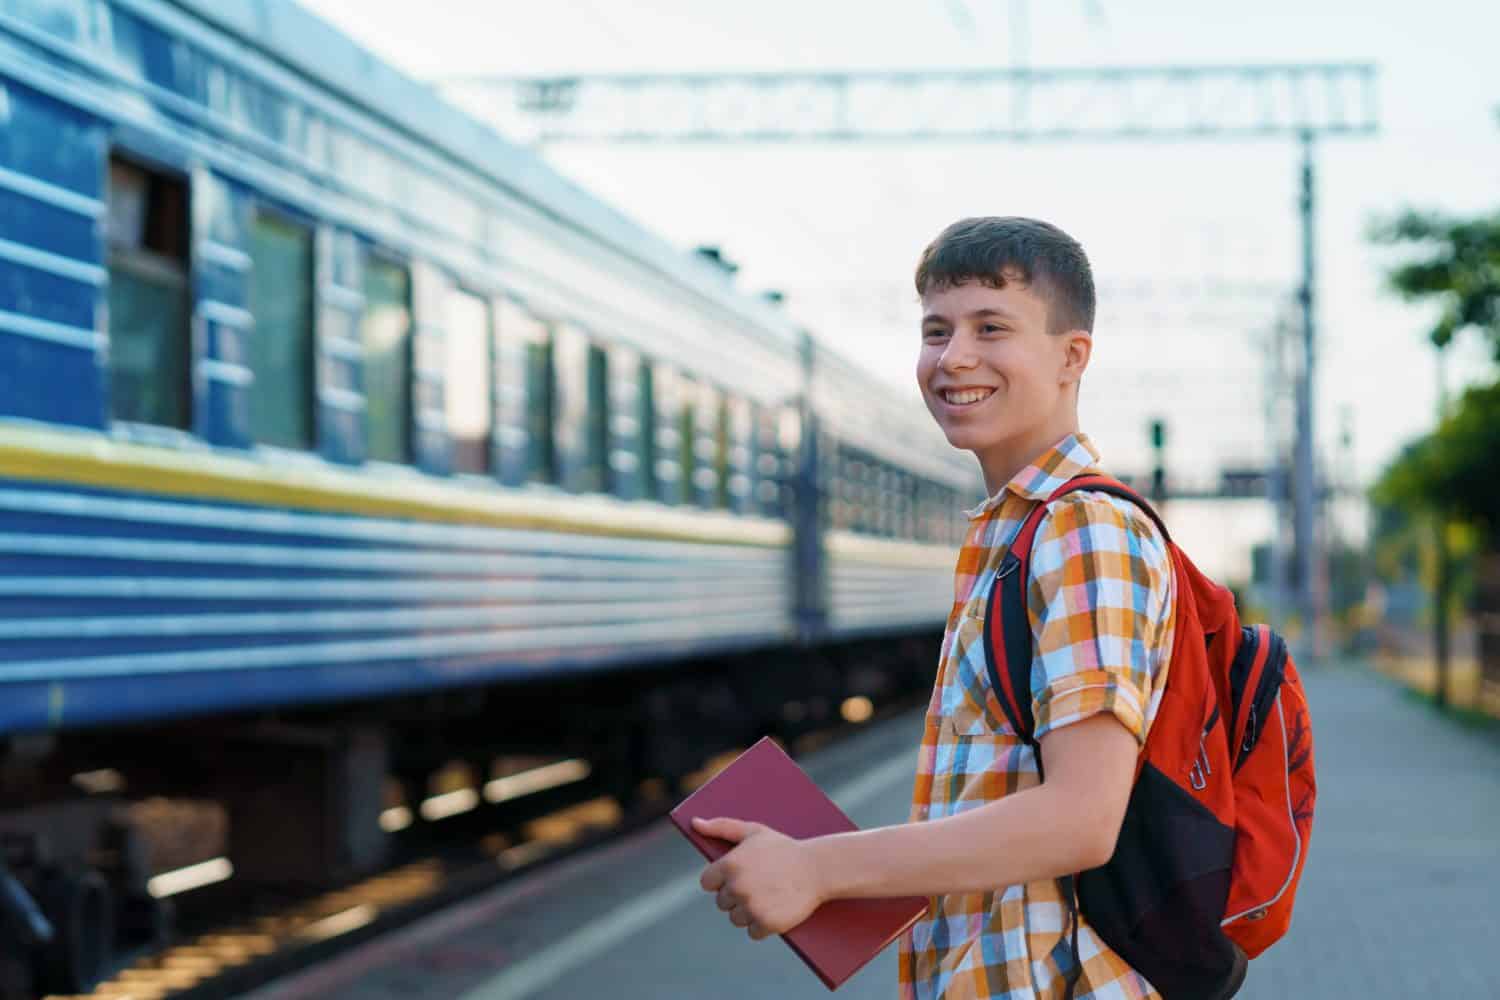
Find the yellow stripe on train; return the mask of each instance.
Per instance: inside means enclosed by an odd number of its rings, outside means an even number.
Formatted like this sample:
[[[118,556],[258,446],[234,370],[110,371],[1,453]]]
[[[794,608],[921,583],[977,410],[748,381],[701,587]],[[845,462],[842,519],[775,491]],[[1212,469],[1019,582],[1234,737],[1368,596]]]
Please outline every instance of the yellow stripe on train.
[[[242,457],[215,451],[181,449],[124,441],[97,432],[63,430],[0,422],[0,483],[6,480],[94,487],[171,498],[212,500],[297,510],[572,533],[766,547],[785,547],[791,538],[789,526],[777,520],[719,512],[678,510],[654,503],[628,502],[614,498],[433,480],[413,471],[344,469],[322,463],[316,456],[282,452],[252,453]]]

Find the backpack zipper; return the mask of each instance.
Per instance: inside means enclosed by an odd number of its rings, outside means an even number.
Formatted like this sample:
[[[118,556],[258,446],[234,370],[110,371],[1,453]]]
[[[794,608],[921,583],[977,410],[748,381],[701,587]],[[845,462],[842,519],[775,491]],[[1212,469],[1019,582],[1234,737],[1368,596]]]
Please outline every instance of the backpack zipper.
[[[1206,788],[1206,777],[1213,774],[1206,747],[1206,740],[1214,725],[1220,717],[1220,708],[1216,704],[1207,722],[1200,733],[1200,752],[1191,769],[1189,775],[1190,783],[1195,790],[1201,791]]]

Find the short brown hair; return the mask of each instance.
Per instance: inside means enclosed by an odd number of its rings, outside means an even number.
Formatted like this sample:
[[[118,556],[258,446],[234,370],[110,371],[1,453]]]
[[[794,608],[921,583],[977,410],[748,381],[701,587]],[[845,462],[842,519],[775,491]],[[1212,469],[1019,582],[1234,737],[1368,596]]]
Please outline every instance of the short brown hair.
[[[919,297],[935,290],[974,281],[995,288],[1003,288],[1008,280],[1019,280],[1036,291],[1048,304],[1049,331],[1056,333],[1079,329],[1092,332],[1095,310],[1095,291],[1090,264],[1080,244],[1057,227],[1039,220],[1021,217],[976,217],[959,220],[945,228],[922,253],[914,278]]]

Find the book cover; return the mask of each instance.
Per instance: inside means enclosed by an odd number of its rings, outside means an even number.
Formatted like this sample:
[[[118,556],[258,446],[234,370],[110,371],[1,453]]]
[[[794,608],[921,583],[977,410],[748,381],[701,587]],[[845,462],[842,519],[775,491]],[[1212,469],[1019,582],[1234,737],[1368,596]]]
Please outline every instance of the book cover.
[[[692,826],[692,818],[727,817],[760,823],[796,839],[857,830],[856,825],[774,741],[767,737],[757,742],[670,812],[673,823],[710,863],[725,855],[734,845],[699,834]],[[842,899],[823,904],[804,922],[781,936],[831,991],[837,988],[893,941],[927,911],[926,896],[883,899]]]

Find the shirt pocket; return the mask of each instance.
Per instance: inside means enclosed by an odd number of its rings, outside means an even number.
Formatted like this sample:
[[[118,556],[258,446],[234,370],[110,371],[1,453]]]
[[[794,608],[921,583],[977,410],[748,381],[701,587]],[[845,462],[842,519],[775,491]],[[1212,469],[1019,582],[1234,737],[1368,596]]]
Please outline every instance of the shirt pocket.
[[[1009,735],[1011,731],[992,689],[988,667],[988,654],[984,637],[985,619],[983,612],[966,611],[956,621],[944,668],[944,681],[941,705],[944,728],[957,737],[974,737]]]

